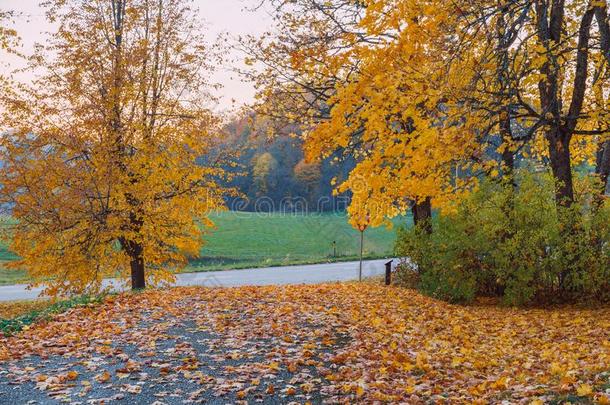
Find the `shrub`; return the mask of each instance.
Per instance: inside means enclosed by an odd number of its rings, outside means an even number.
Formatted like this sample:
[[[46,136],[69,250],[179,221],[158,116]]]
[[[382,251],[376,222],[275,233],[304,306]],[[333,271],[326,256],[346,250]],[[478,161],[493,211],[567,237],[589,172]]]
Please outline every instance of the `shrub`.
[[[580,179],[577,203],[569,208],[556,208],[554,203],[553,184],[550,175],[525,173],[518,176],[518,186],[516,190],[497,182],[484,181],[480,187],[458,205],[455,214],[440,215],[434,219],[434,232],[429,235],[416,228],[399,230],[395,252],[400,256],[411,258],[408,262],[411,269],[419,273],[418,287],[428,295],[452,302],[469,302],[477,295],[501,296],[506,305],[523,305],[540,299],[544,302],[593,297],[606,300],[610,287],[610,209],[607,204],[593,205],[591,179]]]

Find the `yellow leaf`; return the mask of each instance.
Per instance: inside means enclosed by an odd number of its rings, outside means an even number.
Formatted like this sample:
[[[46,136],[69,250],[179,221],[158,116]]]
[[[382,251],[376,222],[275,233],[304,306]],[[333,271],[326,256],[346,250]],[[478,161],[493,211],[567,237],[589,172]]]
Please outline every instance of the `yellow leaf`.
[[[75,371],[68,371],[66,375],[67,379],[70,380],[76,380],[78,377],[79,373]]]
[[[592,387],[588,384],[581,384],[577,389],[577,394],[580,396],[587,396],[591,395],[592,391]]]
[[[100,383],[104,383],[110,380],[111,376],[109,372],[105,371],[104,372],[96,376],[95,379]]]
[[[597,403],[600,405],[609,405],[610,403],[610,397],[606,395],[602,395],[597,399]]]

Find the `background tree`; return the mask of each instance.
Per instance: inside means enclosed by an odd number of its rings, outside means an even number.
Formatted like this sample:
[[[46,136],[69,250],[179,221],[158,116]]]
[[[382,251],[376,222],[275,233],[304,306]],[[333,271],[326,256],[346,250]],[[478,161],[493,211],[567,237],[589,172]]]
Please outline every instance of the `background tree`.
[[[318,164],[319,174],[316,181],[311,177],[306,185],[295,175],[297,166],[304,158],[302,137],[298,136],[300,129],[293,124],[292,126],[285,123],[273,123],[276,130],[273,136],[269,137],[265,120],[248,115],[244,117],[234,117],[225,125],[223,141],[217,148],[221,151],[235,151],[232,157],[235,164],[225,164],[225,169],[232,174],[226,185],[234,188],[239,192],[238,196],[228,197],[228,205],[233,209],[250,211],[262,208],[256,204],[259,197],[264,196],[266,203],[272,202],[271,208],[280,211],[301,211],[306,208],[302,202],[311,201],[308,209],[320,212],[336,210],[344,210],[349,196],[334,196],[331,182],[333,178],[344,179],[353,167],[353,159],[337,160],[333,156],[323,160]],[[267,189],[262,196],[253,176],[257,157],[269,153],[276,163],[269,175],[272,181],[267,183]]]
[[[256,156],[253,161],[252,174],[255,188],[256,186],[258,196],[264,196],[274,184],[273,175],[278,166],[277,161],[269,152],[266,152]]]
[[[294,167],[294,177],[304,188],[304,190],[310,205],[315,205],[316,203],[315,199],[322,175],[321,168],[319,163],[309,163],[303,159]]]
[[[198,254],[204,232],[211,224],[205,215],[222,205],[223,190],[216,183],[223,174],[216,159],[196,159],[207,155],[216,142],[216,120],[204,106],[208,97],[209,53],[198,24],[199,16],[187,0],[97,0],[86,2],[75,0],[46,0],[47,18],[59,26],[46,45],[40,45],[31,60],[31,68],[41,74],[32,86],[23,85],[2,97],[7,112],[3,126],[11,131],[3,139],[2,201],[11,205],[17,222],[13,230],[13,250],[23,259],[14,265],[27,268],[34,282],[48,285],[46,292],[52,294],[98,290],[103,278],[110,276],[129,277],[133,289],[145,287],[147,280],[156,283],[174,278],[171,272],[185,265],[187,257]]]

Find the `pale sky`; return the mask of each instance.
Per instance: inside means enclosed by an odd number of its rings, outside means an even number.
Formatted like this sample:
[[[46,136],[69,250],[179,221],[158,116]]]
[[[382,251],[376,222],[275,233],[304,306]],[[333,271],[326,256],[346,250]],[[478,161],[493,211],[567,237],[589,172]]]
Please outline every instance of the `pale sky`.
[[[264,9],[253,12],[247,8],[260,4],[261,0],[194,0],[194,4],[200,9],[200,13],[207,27],[208,39],[213,42],[220,33],[228,33],[234,38],[240,35],[257,35],[269,29],[271,25],[271,19]],[[15,26],[22,40],[22,50],[27,54],[32,48],[34,43],[44,41],[45,33],[53,28],[45,20],[43,9],[38,5],[41,0],[0,0],[0,9],[13,10],[25,14],[18,19]],[[217,109],[221,111],[229,111],[233,106],[233,98],[239,106],[252,101],[254,92],[250,84],[242,82],[231,69],[236,65],[230,65],[219,68],[214,81],[221,83],[223,87],[217,94],[221,99]],[[8,66],[0,64],[0,74],[7,73],[16,67],[20,66],[17,60],[10,58]],[[236,64],[243,67],[243,56],[233,51],[232,59],[236,60]]]

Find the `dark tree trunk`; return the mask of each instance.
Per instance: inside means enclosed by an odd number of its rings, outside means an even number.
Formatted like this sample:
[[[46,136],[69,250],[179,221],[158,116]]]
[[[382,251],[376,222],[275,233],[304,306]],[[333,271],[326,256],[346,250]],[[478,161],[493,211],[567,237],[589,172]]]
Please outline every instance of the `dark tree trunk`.
[[[142,243],[126,238],[120,238],[120,242],[123,249],[130,259],[131,280],[132,290],[140,290],[146,288],[144,252]],[[130,214],[130,231],[138,234],[142,229],[143,223],[134,210]],[[131,204],[135,204],[136,200],[131,197],[131,195],[128,195],[128,200]]]
[[[595,171],[600,179],[599,202],[601,202],[606,191],[607,186],[608,178],[610,174],[610,140],[606,140],[599,143],[597,152],[596,161],[596,166]]]
[[[145,273],[144,263],[143,256],[143,250],[141,244],[134,243],[134,253],[130,261],[131,272],[132,288],[134,290],[138,290],[146,288]]]
[[[411,208],[415,226],[418,226],[428,234],[432,234],[432,220],[431,199],[432,198],[428,197],[423,200],[418,202],[414,202],[413,206]]]
[[[499,132],[503,147],[502,156],[503,175],[515,188],[514,175],[515,160],[512,148],[513,133],[512,135],[511,120],[512,114],[511,107],[511,103],[514,92],[511,84],[509,48],[513,43],[517,36],[507,30],[508,7],[503,7],[501,0],[497,3],[501,8],[496,28],[497,42],[496,56],[497,60],[496,73],[496,78],[498,89],[497,103],[499,108],[498,112]]]
[[[511,188],[512,193],[510,197],[509,206],[513,207],[514,192],[517,187],[515,176],[515,158],[512,149],[512,137],[510,111],[510,107],[506,107],[506,113],[501,116],[499,125],[500,127],[500,132],[504,148],[501,156],[502,162],[503,176],[507,181]]]
[[[549,2],[535,2],[537,31],[538,38],[548,51],[548,61],[540,67],[541,79],[538,84],[540,96],[540,104],[546,118],[548,128],[546,136],[553,175],[555,182],[555,195],[557,206],[570,207],[574,201],[573,181],[572,176],[570,154],[570,142],[581,116],[582,108],[587,87],[587,82],[590,30],[594,12],[594,8],[588,8],[583,15],[580,23],[577,44],[576,64],[573,82],[573,90],[567,116],[562,117],[562,106],[560,79],[561,73],[560,64],[556,56],[551,51],[554,45],[562,43],[562,38],[565,13],[565,2],[561,0],[553,0]]]
[[[570,137],[563,134],[558,129],[547,135],[547,139],[549,144],[549,151],[551,167],[555,183],[555,199],[558,206],[570,207],[574,201],[574,195],[572,171],[571,166]]]
[[[596,168],[596,173],[600,178],[600,193],[597,200],[598,207],[602,202],[606,191],[608,179],[610,172],[610,141],[599,142],[598,146]],[[596,6],[594,11],[600,34],[600,42],[602,53],[603,53],[607,63],[610,64],[610,27],[607,8],[606,8],[605,4]],[[600,101],[602,106],[604,102],[604,96],[602,92]]]
[[[141,243],[129,240],[121,239],[121,245],[124,251],[126,252],[130,259],[131,281],[132,290],[140,290],[146,288],[145,268],[143,254],[143,248]]]

